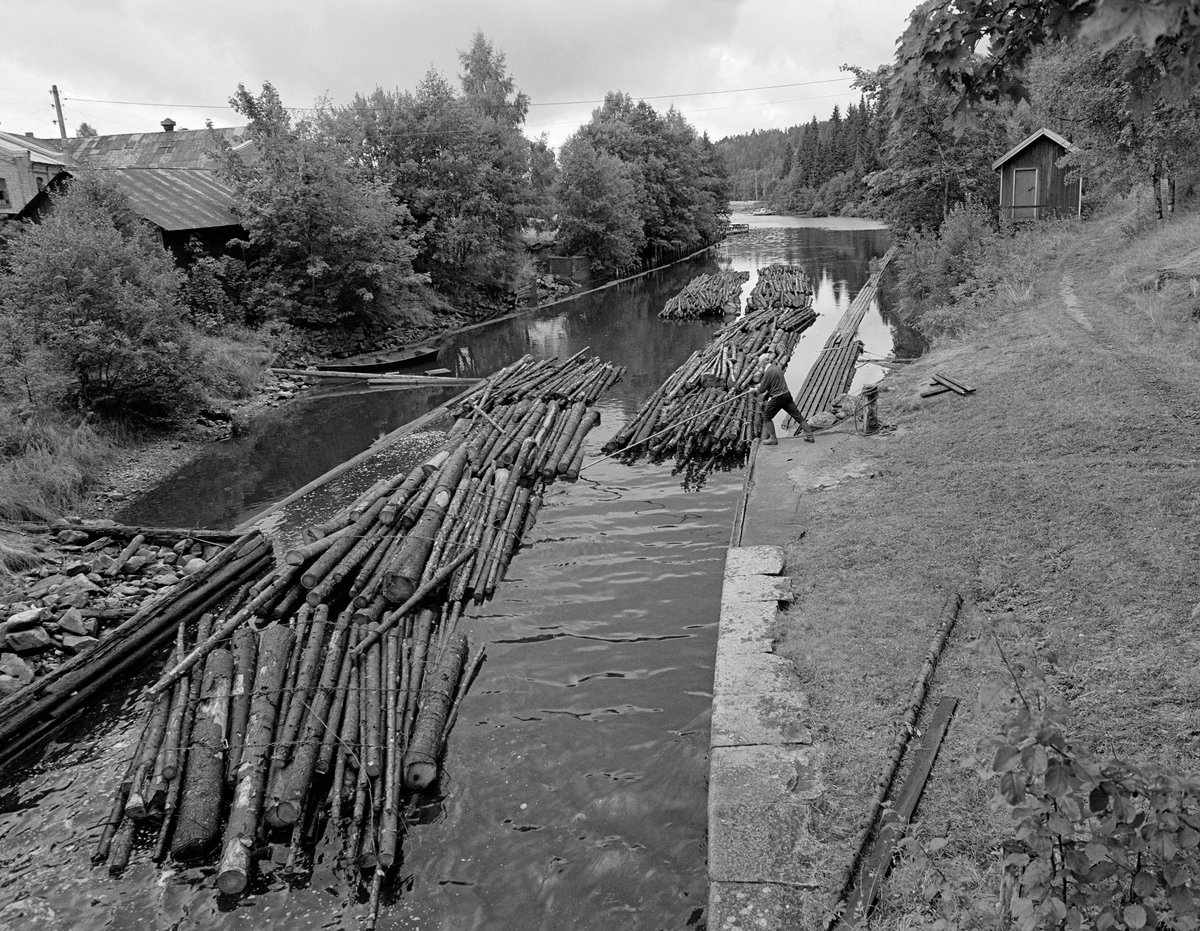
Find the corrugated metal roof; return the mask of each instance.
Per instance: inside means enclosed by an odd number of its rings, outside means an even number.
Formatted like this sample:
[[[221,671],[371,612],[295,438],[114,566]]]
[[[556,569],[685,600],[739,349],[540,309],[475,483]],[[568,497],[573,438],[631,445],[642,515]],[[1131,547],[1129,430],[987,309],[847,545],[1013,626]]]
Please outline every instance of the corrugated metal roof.
[[[230,210],[233,197],[232,191],[217,179],[211,171],[201,169],[157,168],[71,168],[71,174],[80,176],[91,174],[112,184],[128,196],[134,209],[138,214],[166,231],[210,228],[237,225],[239,221]]]
[[[1069,151],[1073,150],[1075,146],[1059,134],[1047,128],[1041,128],[1030,135],[992,163],[993,170],[995,170],[1040,138],[1045,137],[1050,139]]]
[[[99,168],[212,168],[216,166],[214,134],[236,147],[247,140],[247,128],[243,126],[210,130],[178,130],[170,132],[138,133],[67,139],[64,144],[66,154],[77,165]]]

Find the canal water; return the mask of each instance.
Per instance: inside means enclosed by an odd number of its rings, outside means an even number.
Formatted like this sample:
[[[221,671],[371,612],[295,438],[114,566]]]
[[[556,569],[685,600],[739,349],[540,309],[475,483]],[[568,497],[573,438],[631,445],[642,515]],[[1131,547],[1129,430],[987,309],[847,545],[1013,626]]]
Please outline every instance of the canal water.
[[[669,463],[626,466],[607,459],[585,470],[577,483],[552,485],[528,546],[516,555],[497,597],[463,619],[474,642],[487,644],[487,657],[451,736],[439,792],[411,810],[397,882],[386,890],[380,929],[685,929],[703,926],[706,901],[706,775],[713,660],[723,562],[742,480],[741,470],[714,473],[700,488],[686,488]],[[352,927],[361,911],[333,842],[320,845],[310,875],[288,878],[282,868],[286,850],[269,850],[249,894],[231,901],[214,894],[214,866],[159,870],[142,849],[120,879],[89,865],[89,855],[137,724],[137,681],[75,723],[39,760],[0,786],[0,928],[303,929]],[[668,374],[711,337],[715,323],[662,323],[656,313],[692,276],[722,268],[753,270],[775,261],[802,265],[817,283],[818,323],[806,334],[788,371],[793,389],[834,323],[869,276],[868,261],[889,245],[887,232],[862,221],[735,217],[753,228],[704,256],[557,306],[451,336],[442,346],[439,364],[465,375],[485,375],[525,354],[565,357],[582,349],[630,368],[626,378],[598,403],[603,422],[588,440],[588,461]],[[422,390],[317,393],[261,419],[248,433],[213,450],[129,508],[126,520],[172,526],[233,527],[459,390]],[[335,509],[380,473],[407,467],[438,442],[437,432],[418,432],[271,516],[271,528],[284,537]],[[903,351],[903,336],[876,305],[863,326],[868,353]]]

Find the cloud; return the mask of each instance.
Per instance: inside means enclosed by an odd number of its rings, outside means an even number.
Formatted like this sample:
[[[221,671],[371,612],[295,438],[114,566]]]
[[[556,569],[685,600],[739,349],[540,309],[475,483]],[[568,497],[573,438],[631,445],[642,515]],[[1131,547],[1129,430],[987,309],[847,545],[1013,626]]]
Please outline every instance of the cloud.
[[[193,129],[209,117],[222,126],[238,122],[225,103],[239,82],[254,90],[269,79],[289,106],[306,107],[325,95],[338,105],[377,87],[412,89],[431,66],[455,80],[458,50],[467,48],[477,27],[506,55],[509,71],[533,101],[527,127],[530,136],[545,131],[555,145],[587,118],[603,93],[618,89],[649,100],[659,110],[675,104],[697,128],[713,136],[805,122],[855,98],[838,66],[846,62],[872,67],[890,60],[913,0],[592,0],[398,0],[212,0],[204,4],[177,4],[151,0],[61,0],[50,17],[30,3],[6,12],[6,34],[13,37],[0,64],[0,129],[56,135],[48,88],[56,82],[66,101],[65,120],[71,130],[85,119],[104,132],[153,131],[166,115]],[[830,80],[837,82],[734,92],[727,90]]]

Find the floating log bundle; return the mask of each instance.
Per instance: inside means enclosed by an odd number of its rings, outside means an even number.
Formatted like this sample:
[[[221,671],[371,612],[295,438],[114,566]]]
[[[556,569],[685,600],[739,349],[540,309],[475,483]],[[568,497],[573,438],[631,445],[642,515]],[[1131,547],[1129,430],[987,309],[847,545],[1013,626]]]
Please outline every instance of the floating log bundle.
[[[812,286],[806,274],[797,266],[774,264],[758,269],[756,283],[747,302],[747,310],[757,310],[765,307],[774,308],[801,308],[809,305],[812,300]]]
[[[836,401],[852,386],[856,365],[864,345],[855,335],[877,292],[880,278],[897,250],[891,246],[878,262],[867,282],[853,300],[829,337],[818,358],[795,396],[796,405],[806,419],[823,412],[831,411]],[[789,417],[787,425],[792,425]]]
[[[630,422],[623,427],[605,447],[605,452],[630,461],[645,455],[657,460],[675,456],[677,468],[706,473],[716,466],[743,462],[762,426],[762,403],[754,389],[760,355],[766,354],[785,366],[802,334],[817,318],[811,306],[811,289],[805,290],[803,273],[798,270],[787,277],[801,284],[798,290],[786,292],[807,296],[801,307],[764,303],[722,328],[704,350],[698,350],[655,391]]]
[[[409,471],[382,479],[333,517],[306,530],[305,538],[265,573],[263,564],[217,614],[170,615],[177,643],[161,678],[151,687],[145,727],[114,799],[95,858],[118,872],[127,864],[134,831],[158,831],[158,860],[215,858],[217,885],[225,895],[243,892],[253,871],[253,852],[272,842],[290,843],[293,864],[303,864],[326,831],[338,832],[345,861],[365,871],[376,903],[384,874],[397,860],[405,807],[438,778],[443,749],[459,703],[483,657],[456,628],[467,605],[492,597],[521,541],[532,527],[546,485],[557,478],[577,476],[585,436],[600,420],[591,404],[624,370],[579,354],[565,361],[521,359],[463,398],[442,448]]]
[[[693,279],[675,296],[668,301],[659,315],[661,319],[695,319],[700,317],[739,312],[742,284],[750,278],[748,272],[725,270],[712,274],[702,274]]]

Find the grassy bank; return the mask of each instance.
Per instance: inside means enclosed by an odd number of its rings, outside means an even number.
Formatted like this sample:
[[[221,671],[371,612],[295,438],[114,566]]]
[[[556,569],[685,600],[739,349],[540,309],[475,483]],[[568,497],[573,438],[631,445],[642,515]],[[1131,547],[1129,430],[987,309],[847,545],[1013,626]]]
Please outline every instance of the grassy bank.
[[[1001,643],[1013,667],[1044,678],[1043,696],[1070,706],[1069,741],[1097,755],[1197,772],[1200,741],[1193,710],[1200,693],[1200,653],[1191,612],[1199,599],[1200,423],[1200,337],[1195,286],[1185,272],[1163,276],[1159,269],[1187,262],[1200,236],[1200,218],[1184,217],[1162,232],[1139,230],[1128,215],[1038,233],[1003,245],[1015,257],[986,299],[968,301],[969,320],[923,359],[887,380],[881,416],[897,430],[879,441],[863,472],[875,477],[802,494],[798,509],[807,533],[787,548],[796,600],[780,623],[780,648],[802,674],[812,701],[812,728],[827,749],[825,797],[813,814],[812,837],[825,848],[816,877],[830,892],[845,861],[933,633],[943,592],[959,590],[968,602],[937,673],[927,709],[946,693],[963,699],[927,788],[916,836],[932,851],[932,860],[906,859],[888,883],[876,928],[923,927],[950,912],[948,888],[978,901],[995,901],[1002,880],[1000,844],[1013,834],[1010,812],[995,801],[998,778],[977,749],[999,733],[1012,704],[976,701],[992,681],[1012,680],[995,644]],[[917,397],[935,370],[959,377],[978,389],[974,396]],[[959,913],[950,926],[973,927]]]

